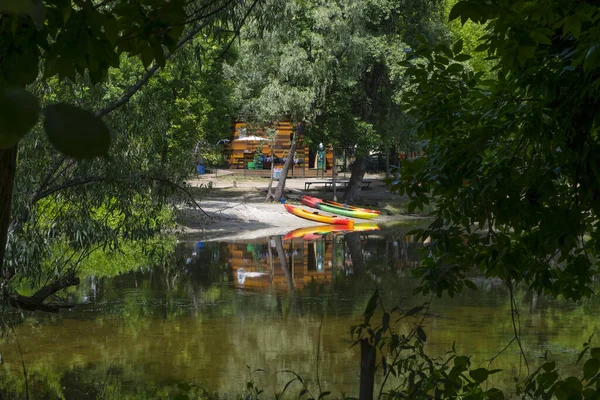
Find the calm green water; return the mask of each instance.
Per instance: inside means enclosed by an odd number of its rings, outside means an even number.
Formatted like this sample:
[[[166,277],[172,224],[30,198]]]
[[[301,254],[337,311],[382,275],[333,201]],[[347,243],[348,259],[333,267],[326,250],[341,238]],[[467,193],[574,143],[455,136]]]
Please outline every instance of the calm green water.
[[[318,369],[321,386],[339,397],[342,392],[355,396],[358,391],[359,366],[358,349],[351,346],[350,326],[360,322],[362,312],[375,287],[380,286],[386,303],[391,307],[399,304],[407,308],[428,300],[411,294],[417,282],[410,278],[410,270],[418,263],[419,246],[404,239],[411,226],[379,231],[322,237],[311,240],[268,238],[240,243],[194,242],[179,243],[172,262],[158,267],[136,266],[133,270],[111,278],[86,277],[73,297],[87,305],[55,315],[25,315],[14,319],[14,329],[0,341],[0,386],[7,392],[24,394],[23,362],[27,370],[30,398],[113,399],[173,398],[193,385],[211,398],[234,399],[243,394],[248,380],[253,378],[269,399],[293,377],[282,371],[291,370],[302,376],[311,388],[316,389]],[[428,336],[427,351],[441,355],[455,343],[459,353],[472,354],[478,364],[497,354],[513,338],[508,295],[500,283],[473,276],[480,291],[468,291],[452,299],[434,299],[425,327]],[[535,296],[523,291],[518,293],[523,341],[531,364],[538,366],[537,358],[546,351],[570,369],[583,342],[598,328],[598,300],[575,304]],[[494,376],[492,383],[510,391],[513,377],[526,373],[517,348],[513,346],[494,361],[493,368],[502,368],[504,372]],[[289,389],[296,398],[301,386],[291,385]],[[265,369],[249,377],[248,370]]]

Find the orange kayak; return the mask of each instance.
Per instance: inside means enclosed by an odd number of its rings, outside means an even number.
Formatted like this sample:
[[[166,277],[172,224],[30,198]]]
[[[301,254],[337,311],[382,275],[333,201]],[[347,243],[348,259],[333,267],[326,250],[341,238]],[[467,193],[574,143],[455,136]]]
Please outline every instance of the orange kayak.
[[[330,224],[339,225],[343,225],[352,228],[354,225],[354,221],[349,219],[335,216],[331,216],[320,214],[317,212],[311,212],[298,207],[296,207],[286,204],[284,204],[286,210],[291,213],[299,217],[310,220]]]

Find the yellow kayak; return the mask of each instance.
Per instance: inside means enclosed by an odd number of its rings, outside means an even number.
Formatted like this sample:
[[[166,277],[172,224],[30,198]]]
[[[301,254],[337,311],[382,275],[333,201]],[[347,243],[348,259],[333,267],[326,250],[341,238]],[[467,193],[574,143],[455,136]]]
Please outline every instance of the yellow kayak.
[[[342,225],[353,229],[354,221],[349,219],[335,216],[331,216],[320,214],[317,212],[310,212],[301,208],[292,206],[287,204],[284,204],[286,210],[291,213],[299,217],[318,222],[337,225]]]

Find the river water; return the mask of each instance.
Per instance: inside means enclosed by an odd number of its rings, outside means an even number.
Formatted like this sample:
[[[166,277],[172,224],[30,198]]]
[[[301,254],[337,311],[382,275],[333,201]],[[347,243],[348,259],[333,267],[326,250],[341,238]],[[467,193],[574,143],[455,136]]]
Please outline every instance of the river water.
[[[139,265],[114,277],[87,276],[72,297],[85,304],[56,315],[29,314],[13,318],[13,326],[0,341],[0,387],[12,396],[25,396],[23,369],[25,365],[30,398],[119,399],[173,398],[184,393],[191,398],[237,399],[246,394],[249,381],[265,391],[260,398],[272,398],[286,386],[296,372],[315,395],[319,387],[332,393],[331,399],[358,395],[360,350],[353,346],[349,328],[361,322],[363,309],[377,287],[387,307],[411,308],[430,299],[412,294],[419,282],[410,276],[420,257],[420,247],[405,234],[415,226],[406,225],[374,231],[317,235],[284,240],[281,236],[238,242],[187,241],[179,243],[170,261],[154,267]],[[426,351],[440,356],[454,344],[458,353],[472,355],[474,364],[488,366],[486,361],[501,351],[513,337],[509,296],[501,282],[472,275],[478,291],[468,290],[452,298],[433,299],[424,327],[427,337]],[[516,293],[523,343],[531,368],[537,367],[544,352],[571,370],[582,344],[597,330],[598,301],[594,298],[577,304],[541,297],[523,290]],[[514,377],[523,377],[527,369],[514,343],[491,365],[504,371],[492,377],[491,383],[511,393]],[[296,380],[286,390],[296,398],[303,387]]]

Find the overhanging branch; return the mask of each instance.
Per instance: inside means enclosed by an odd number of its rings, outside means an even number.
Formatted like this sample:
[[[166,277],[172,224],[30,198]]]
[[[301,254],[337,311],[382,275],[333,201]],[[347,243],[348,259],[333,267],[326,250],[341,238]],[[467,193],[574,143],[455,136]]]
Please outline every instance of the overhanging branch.
[[[55,187],[50,188],[39,194],[38,198],[33,200],[38,201],[62,190],[92,183],[103,182],[118,182],[119,179],[100,177],[87,177],[84,178],[68,181],[61,184]],[[204,215],[210,218],[210,214],[206,213],[194,197],[185,187],[174,182],[166,178],[143,175],[135,177],[139,180],[144,180],[160,182],[172,187],[185,194],[188,198]]]
[[[161,67],[155,62],[152,67],[145,73],[139,81],[135,84],[117,100],[111,104],[95,113],[99,117],[103,117],[114,111],[128,102],[150,79],[158,70]],[[195,28],[187,34],[183,36],[177,44],[175,50],[172,52],[167,52],[165,55],[165,61],[169,59],[176,51],[192,40],[193,40],[196,35],[210,23],[208,21]]]

